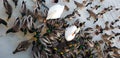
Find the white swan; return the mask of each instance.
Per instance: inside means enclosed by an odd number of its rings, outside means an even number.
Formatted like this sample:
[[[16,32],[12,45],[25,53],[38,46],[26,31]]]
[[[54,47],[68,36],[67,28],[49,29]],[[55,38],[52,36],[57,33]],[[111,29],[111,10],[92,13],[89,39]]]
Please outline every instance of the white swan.
[[[75,36],[80,30],[80,28],[77,28],[74,24],[73,26],[67,27],[65,31],[65,38],[68,42],[69,41],[73,40]]]
[[[48,12],[46,20],[51,19],[55,19],[60,18],[61,14],[63,13],[64,7],[63,5],[57,4],[51,7],[50,8]]]

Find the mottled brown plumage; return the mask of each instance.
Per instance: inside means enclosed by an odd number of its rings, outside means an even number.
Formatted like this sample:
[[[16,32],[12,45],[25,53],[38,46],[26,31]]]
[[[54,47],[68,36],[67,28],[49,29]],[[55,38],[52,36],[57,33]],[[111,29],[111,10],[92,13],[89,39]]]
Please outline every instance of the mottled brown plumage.
[[[69,9],[67,5],[66,4],[64,9],[67,11],[69,11]]]
[[[27,10],[26,3],[25,1],[22,1],[22,4],[20,12],[21,12],[22,17],[26,15],[27,14]]]
[[[23,34],[26,35],[28,31],[31,33],[33,33],[36,29],[33,22],[33,18],[30,14],[29,16],[23,18],[23,20],[21,22],[21,26],[20,30],[25,33]]]
[[[32,52],[33,58],[48,58],[48,55],[46,51],[44,50],[43,49],[44,46],[38,44],[37,42],[33,41],[32,45],[33,43]]]
[[[84,7],[84,4],[80,3],[76,1],[74,1],[75,5],[81,9]]]
[[[29,47],[32,42],[31,40],[26,40],[21,42],[20,42],[16,49],[15,50],[14,52],[13,50],[13,54],[16,54],[17,52],[26,51]]]
[[[70,2],[70,0],[63,0],[66,2]]]
[[[11,18],[12,12],[12,7],[8,2],[7,0],[3,0],[3,4],[5,8],[6,13],[8,16],[7,20],[9,20]]]
[[[20,28],[20,23],[21,25],[19,18],[17,18],[13,26],[11,26],[13,27],[9,29],[5,32],[7,33],[11,33],[10,32],[14,33],[18,32]]]
[[[95,28],[98,30],[99,33],[103,33],[104,29],[102,29],[102,27],[98,25],[97,24]]]
[[[91,10],[87,9],[88,13],[89,13],[89,17],[88,18],[92,17],[94,19],[94,23],[99,20],[98,19],[97,15]]]

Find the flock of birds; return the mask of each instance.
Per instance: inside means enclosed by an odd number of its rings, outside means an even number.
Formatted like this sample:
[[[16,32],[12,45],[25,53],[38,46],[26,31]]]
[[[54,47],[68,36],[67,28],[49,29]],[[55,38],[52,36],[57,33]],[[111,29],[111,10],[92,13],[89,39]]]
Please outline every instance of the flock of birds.
[[[35,1],[35,6],[33,11],[30,11],[26,6],[26,1],[22,1],[21,9],[20,10],[21,16],[16,18],[15,22],[14,20],[14,25],[6,31],[6,34],[11,33],[15,33],[20,31],[24,33],[25,36],[28,33],[33,33],[34,35],[31,39],[23,41],[19,44],[13,53],[14,54],[18,53],[16,52],[26,51],[32,43],[32,54],[34,58],[110,58],[114,57],[116,58],[120,58],[120,55],[118,51],[120,50],[120,49],[114,46],[112,48],[111,44],[113,44],[110,40],[114,39],[115,37],[120,36],[120,33],[115,33],[114,31],[110,31],[113,33],[109,35],[110,34],[104,33],[104,30],[112,30],[116,28],[120,29],[120,25],[114,27],[114,24],[120,21],[120,17],[112,22],[106,21],[105,24],[105,28],[103,28],[99,25],[96,25],[95,28],[89,27],[85,28],[85,23],[87,22],[80,22],[79,19],[74,22],[75,23],[69,24],[68,25],[68,21],[71,20],[77,16],[79,16],[79,17],[83,14],[80,14],[78,10],[80,10],[90,5],[91,5],[94,0],[85,0],[81,3],[74,1],[74,3],[76,6],[76,7],[72,13],[65,16],[66,17],[61,17],[62,13],[65,11],[69,11],[70,8],[66,5],[56,4],[60,1],[58,0],[53,0],[53,3],[57,3],[51,7],[50,8],[45,5],[46,1],[44,0],[33,0],[34,3]],[[102,18],[105,13],[110,11],[113,10],[113,6],[107,7],[109,8],[105,8],[100,12],[96,14],[91,10],[94,9],[96,10],[100,8],[100,5],[96,5],[95,7],[91,7],[91,9],[87,9],[85,10],[89,13],[89,17],[87,19],[88,21],[92,19],[94,20],[94,24],[100,19],[98,18]],[[3,0],[3,4],[6,11],[5,13],[9,16],[8,17],[7,21],[10,19],[13,11],[11,6],[7,0]],[[92,41],[93,35],[98,35],[101,34],[102,40],[98,41]],[[7,22],[4,19],[0,18],[0,24],[7,26]],[[18,4],[18,0],[12,0],[16,7]],[[69,0],[64,0],[64,1],[69,3],[71,1]],[[116,8],[115,10],[119,12],[120,8]],[[101,4],[104,0],[100,0]],[[100,46],[104,45],[103,48]],[[112,54],[110,53],[111,51],[112,53]],[[120,40],[120,37],[119,38]]]

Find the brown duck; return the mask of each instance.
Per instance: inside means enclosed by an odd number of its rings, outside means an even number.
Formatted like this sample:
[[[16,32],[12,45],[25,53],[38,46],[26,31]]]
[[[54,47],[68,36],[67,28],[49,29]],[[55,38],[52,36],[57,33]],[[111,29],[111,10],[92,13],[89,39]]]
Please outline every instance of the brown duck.
[[[20,23],[21,25],[19,18],[17,18],[15,22],[13,27],[7,30],[6,33],[10,33],[10,32],[14,33],[18,32],[20,28]]]
[[[31,38],[30,40],[26,40],[19,43],[19,44],[15,50],[14,52],[13,50],[13,54],[14,54],[18,52],[25,51],[28,49],[32,42]]]
[[[3,4],[6,10],[6,14],[8,14],[8,19],[7,19],[8,21],[11,17],[12,13],[12,7],[8,2],[7,0],[3,0]]]

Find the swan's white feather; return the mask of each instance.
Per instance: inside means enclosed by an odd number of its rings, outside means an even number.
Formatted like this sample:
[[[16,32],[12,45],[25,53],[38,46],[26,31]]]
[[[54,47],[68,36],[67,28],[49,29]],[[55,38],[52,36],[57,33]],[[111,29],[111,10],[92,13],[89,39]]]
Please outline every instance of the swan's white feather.
[[[50,8],[48,12],[46,20],[47,19],[48,20],[49,19],[53,19],[60,18],[61,14],[63,13],[64,7],[63,5],[57,4],[51,7]]]

